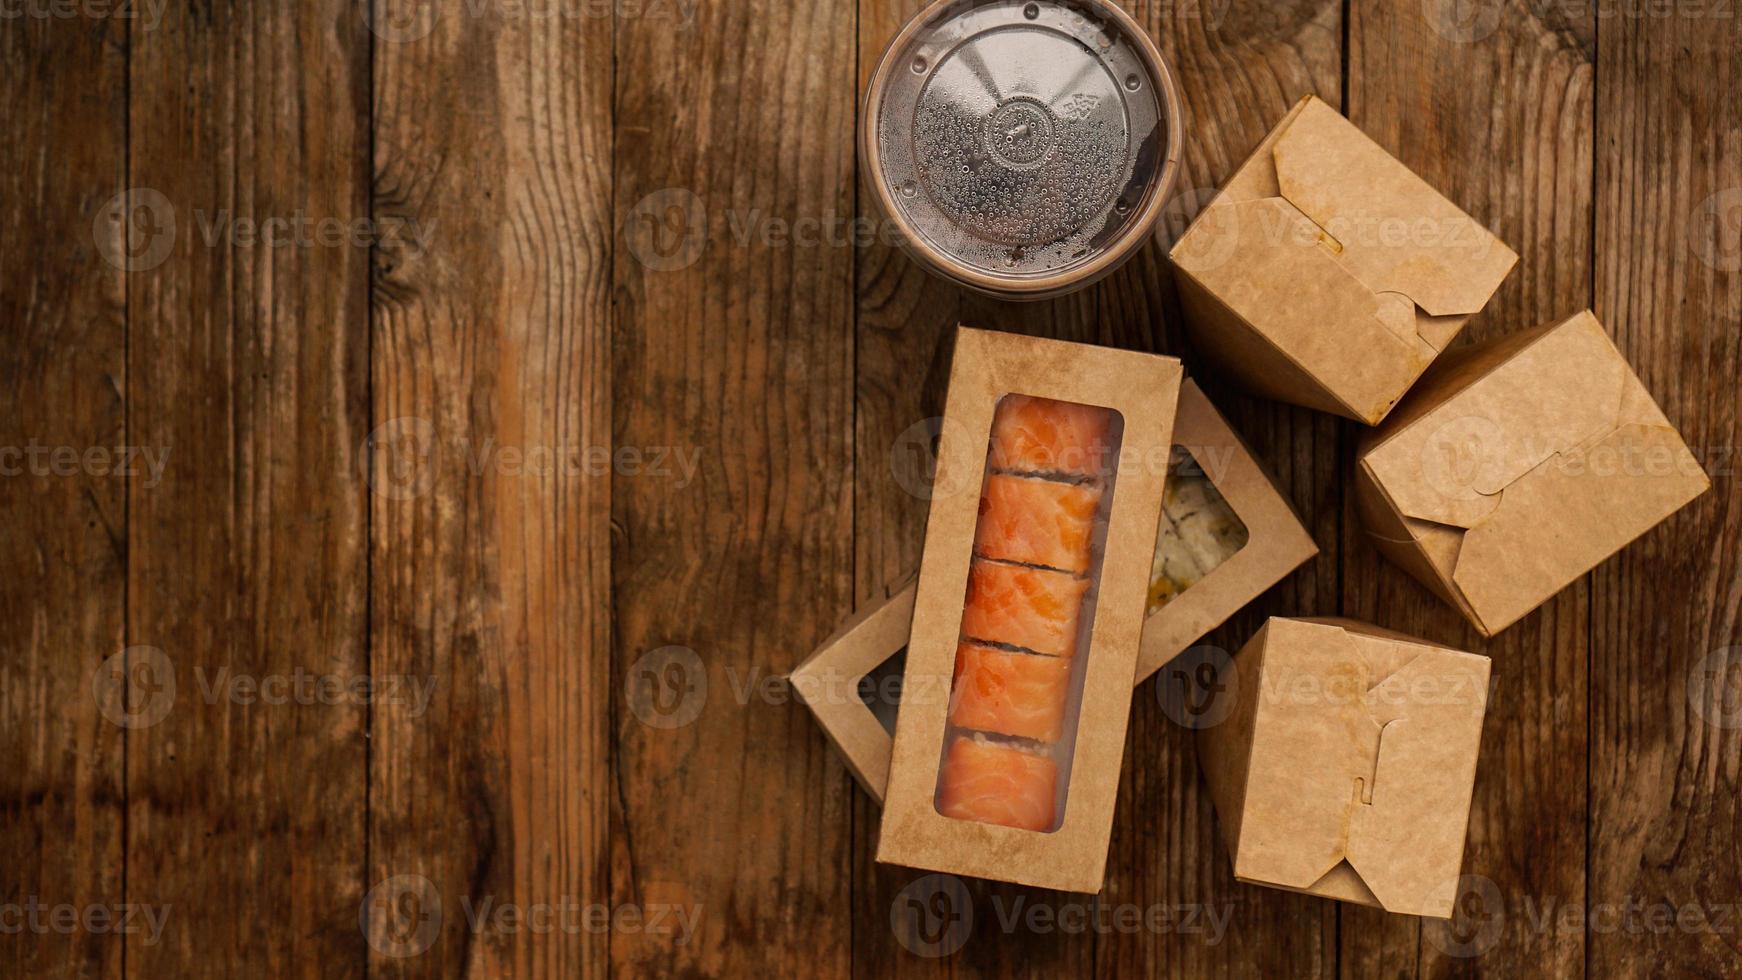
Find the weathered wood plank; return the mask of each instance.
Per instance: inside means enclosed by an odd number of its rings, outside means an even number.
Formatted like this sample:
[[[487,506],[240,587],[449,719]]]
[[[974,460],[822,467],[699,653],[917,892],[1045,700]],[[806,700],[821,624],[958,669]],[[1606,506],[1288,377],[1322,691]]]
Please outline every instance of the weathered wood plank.
[[[124,729],[124,643],[127,478],[112,451],[125,446],[125,201],[125,55],[127,24],[121,21],[30,18],[0,25],[0,63],[7,65],[8,93],[0,104],[0,331],[0,559],[8,569],[0,578],[0,751],[9,761],[0,771],[0,901],[10,908],[0,938],[0,973],[12,976],[119,977],[124,938],[108,926],[60,931],[48,911],[29,912],[27,904],[113,909],[123,903]]]
[[[855,502],[853,569],[855,606],[879,601],[888,586],[917,571],[955,329],[964,314],[961,293],[912,262],[886,235],[856,253],[854,414]],[[874,859],[881,809],[836,765],[828,778],[847,787],[852,800],[852,969],[859,976],[947,974],[966,930],[975,928],[974,910],[962,902],[985,904],[986,888],[978,881],[956,888],[911,869],[877,865]],[[869,80],[890,39],[924,4],[923,0],[859,0],[857,47],[859,74],[856,103],[861,106]],[[875,205],[866,174],[860,173],[859,214],[881,230],[893,227]],[[812,740],[825,745],[820,732],[813,731]]]
[[[1594,929],[1589,941],[1590,975],[1735,976],[1742,972],[1742,867],[1736,852],[1742,821],[1742,507],[1736,446],[1742,445],[1742,178],[1742,23],[1730,5],[1678,3],[1647,8],[1653,15],[1605,18],[1598,25],[1596,310],[1661,406],[1713,472],[1714,490],[1594,573],[1593,585],[1590,908],[1629,909],[1644,929]]]
[[[147,659],[176,682],[166,716],[128,731],[127,891],[131,901],[172,907],[162,943],[128,939],[127,967],[140,975],[345,975],[362,969],[364,947],[355,912],[362,893],[367,707],[345,692],[323,701],[324,679],[343,684],[366,676],[366,494],[357,461],[367,424],[367,253],[336,225],[367,216],[367,43],[348,3],[168,6],[161,24],[132,32],[130,70],[130,183],[157,193],[156,228],[176,225],[167,254],[129,274],[129,439],[171,452],[161,483],[130,482],[128,641],[155,649]]]
[[[378,250],[373,308],[372,666],[376,674],[438,681],[430,707],[378,707],[373,714],[370,857],[372,973],[379,975],[605,975],[610,943],[595,910],[608,902],[609,746],[610,337],[612,25],[608,9],[576,6],[555,17],[523,4],[432,5],[389,0],[374,23],[374,218],[415,223],[429,238]]]
[[[1178,355],[1277,478],[1324,551],[1319,557],[1203,642],[1231,653],[1237,651],[1269,615],[1322,614],[1338,605],[1339,521],[1343,497],[1337,467],[1344,439],[1338,423],[1329,417],[1248,397],[1226,379],[1197,370],[1186,342],[1165,249],[1296,100],[1311,91],[1337,105],[1340,90],[1342,10],[1335,2],[1264,3],[1201,0],[1175,4],[1132,4],[1176,71],[1186,111],[1182,175],[1159,242],[1110,280],[1103,309],[1114,335],[1129,334],[1147,320],[1164,333],[1164,350]],[[1099,963],[1107,972],[1166,972],[1171,976],[1248,975],[1324,976],[1335,971],[1335,907],[1329,902],[1236,883],[1199,767],[1189,718],[1164,710],[1166,685],[1199,684],[1200,675],[1171,676],[1165,671],[1136,691],[1114,849],[1115,861],[1103,902],[1160,910],[1161,927],[1111,933],[1100,940]]]
[[[1520,263],[1484,312],[1470,322],[1459,342],[1489,339],[1576,312],[1590,304],[1593,17],[1558,8],[1542,18],[1523,6],[1428,4],[1413,0],[1357,0],[1350,7],[1348,115],[1359,127],[1520,253]],[[1417,922],[1351,906],[1341,912],[1343,972],[1351,976],[1445,974],[1472,958],[1484,970],[1566,976],[1583,972],[1583,936],[1536,928],[1528,912],[1530,902],[1580,902],[1585,891],[1587,630],[1589,591],[1581,583],[1493,641],[1483,641],[1458,614],[1377,555],[1352,509],[1346,518],[1346,613],[1493,658],[1493,677],[1460,892],[1460,916],[1448,923]]]
[[[616,759],[612,889],[618,903],[675,893],[703,906],[701,931],[682,946],[665,937],[620,932],[612,937],[612,970],[623,975],[843,975],[849,968],[849,784],[801,705],[765,684],[795,666],[851,607],[853,300],[853,82],[852,0],[701,4],[692,23],[626,16],[618,22],[616,107],[617,329],[614,432],[619,446],[680,453],[700,463],[695,477],[621,472],[614,478],[614,675],[626,698],[613,730]]]

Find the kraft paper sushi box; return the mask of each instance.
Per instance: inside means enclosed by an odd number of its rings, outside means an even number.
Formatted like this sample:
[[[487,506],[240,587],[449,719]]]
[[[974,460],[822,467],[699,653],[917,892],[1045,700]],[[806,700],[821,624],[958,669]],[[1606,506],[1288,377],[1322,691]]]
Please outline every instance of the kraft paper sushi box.
[[[1356,500],[1364,525],[1379,549],[1465,615],[1484,636],[1502,631],[1711,487],[1702,467],[1590,311],[1560,322],[1456,351],[1434,367],[1383,427],[1370,435],[1357,455]]]
[[[1181,388],[1163,512],[1152,561],[1150,593],[1134,684],[1141,684],[1169,661],[1316,555],[1319,549],[1270,476],[1194,382],[1187,380]],[[860,611],[788,676],[792,691],[806,704],[860,785],[879,803],[883,801],[896,708],[902,701],[949,697],[943,688],[903,692],[900,674],[912,613],[915,582],[909,578]]]
[[[1376,425],[1490,298],[1518,260],[1514,252],[1325,103],[1311,95],[1298,103],[1200,213],[1170,252],[1191,338],[1197,352],[1258,394]]]
[[[1139,658],[1153,546],[1161,516],[1182,368],[1174,358],[963,327],[957,333],[903,674],[903,691],[950,690],[952,696],[907,700],[897,717],[877,853],[877,861],[1071,891],[1096,892],[1101,887],[1123,754],[1133,675]],[[976,591],[996,599],[969,602]],[[988,696],[1001,687],[1013,696]]]
[[[1212,705],[1214,723],[1198,730],[1199,757],[1238,880],[1415,915],[1449,918],[1457,895],[1490,673],[1489,659],[1446,648],[1351,620],[1273,618],[1217,677],[1220,693]]]

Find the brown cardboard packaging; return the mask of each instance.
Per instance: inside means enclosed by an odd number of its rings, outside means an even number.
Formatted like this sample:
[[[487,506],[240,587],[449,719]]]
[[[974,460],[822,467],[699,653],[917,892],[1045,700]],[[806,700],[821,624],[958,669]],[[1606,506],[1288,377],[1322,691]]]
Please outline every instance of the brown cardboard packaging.
[[[1193,341],[1205,357],[1265,396],[1377,425],[1495,291],[1517,261],[1516,254],[1320,99],[1308,95],[1284,118],[1199,215],[1170,252]]]
[[[947,699],[921,698],[905,703],[897,719],[877,861],[1080,892],[1097,892],[1101,887],[1122,761],[1131,688],[1139,654],[1152,554],[1162,507],[1166,467],[1148,462],[1168,459],[1182,372],[1173,358],[963,327],[958,332],[906,658],[903,690],[947,689],[953,674],[976,535],[993,417],[1002,397],[1012,393],[1111,409],[1122,423],[1094,582],[1086,602],[1087,645],[1074,653],[1073,704],[1056,750],[1063,817],[1049,833],[944,816],[937,801],[949,710]]]
[[[1175,445],[1189,450],[1251,534],[1246,546],[1196,584],[1147,617],[1134,684],[1140,684],[1170,660],[1317,554],[1317,546],[1263,467],[1193,381],[1187,380],[1181,389],[1174,435]],[[907,643],[915,589],[912,578],[890,590],[890,597],[861,611],[792,672],[788,679],[795,694],[808,706],[860,785],[879,803],[883,801],[892,737],[858,693],[859,681],[895,659]],[[871,696],[883,708],[882,699],[948,698],[948,690],[900,691],[885,686]]]
[[[1417,915],[1450,918],[1457,893],[1490,673],[1489,660],[1349,620],[1272,618],[1239,654],[1220,688],[1232,707],[1212,706],[1220,721],[1198,731],[1199,758],[1239,880]]]
[[[1460,611],[1487,637],[1505,629],[1709,488],[1708,476],[1589,310],[1560,322],[1452,353],[1428,374],[1383,427],[1370,435],[1358,454],[1356,504],[1370,535],[1380,550]]]

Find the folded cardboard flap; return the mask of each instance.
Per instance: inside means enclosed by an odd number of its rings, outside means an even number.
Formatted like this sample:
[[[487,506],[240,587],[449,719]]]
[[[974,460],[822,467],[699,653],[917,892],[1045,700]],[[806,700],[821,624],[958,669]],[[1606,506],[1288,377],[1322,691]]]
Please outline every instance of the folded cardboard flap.
[[[1454,383],[1438,378],[1438,367],[1362,452],[1356,492],[1380,548],[1450,598],[1487,636],[1504,629],[1710,487],[1699,464],[1591,313],[1587,310],[1570,319],[1493,345],[1504,357],[1479,349],[1445,370]]]
[[[1232,853],[1236,878],[1414,914],[1449,917],[1462,858],[1489,673],[1488,659],[1436,646],[1353,621],[1272,619],[1236,660],[1238,706],[1225,722],[1200,733],[1202,760]]]
[[[1188,379],[1182,385],[1174,431],[1174,443],[1190,452],[1214,487],[1250,534],[1246,545],[1145,620],[1140,657],[1134,683],[1141,682],[1318,553],[1318,547],[1269,474],[1196,383]]]
[[[828,738],[845,761],[856,781],[871,795],[881,801],[887,776],[891,740],[871,709],[857,694],[860,680],[898,652],[907,644],[915,595],[915,583],[911,576],[886,591],[886,598],[859,610],[809,657],[787,676],[788,687],[818,718]]]
[[[1415,333],[1437,350],[1446,347],[1458,328],[1434,318],[1467,317],[1479,311],[1516,263],[1516,254],[1325,102],[1308,95],[1298,115],[1278,141],[1272,154],[1280,195],[1337,243],[1339,259],[1355,278],[1376,294],[1394,293],[1406,297],[1427,319]]]
[[[1174,433],[1176,445],[1189,449],[1210,481],[1250,532],[1249,544],[1145,619],[1141,650],[1133,685],[1141,684],[1172,659],[1318,553],[1318,547],[1260,462],[1195,383],[1188,379],[1182,384]],[[891,738],[865,703],[851,694],[860,680],[897,655],[907,643],[915,592],[913,575],[887,590],[888,598],[863,608],[789,675],[789,683],[814,714],[861,787],[881,805],[887,778]]]
[[[1209,355],[1233,366],[1260,392],[1376,424],[1489,298],[1518,260],[1513,251],[1320,99],[1309,95],[1296,104],[1174,246],[1170,257],[1185,279],[1181,286],[1196,334]],[[1362,352],[1358,364],[1349,361],[1350,350]]]

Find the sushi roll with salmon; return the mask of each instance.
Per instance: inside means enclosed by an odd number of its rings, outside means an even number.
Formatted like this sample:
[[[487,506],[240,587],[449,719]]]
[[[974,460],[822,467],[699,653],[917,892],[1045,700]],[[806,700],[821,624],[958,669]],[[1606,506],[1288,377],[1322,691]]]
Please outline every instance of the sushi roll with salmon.
[[[1109,409],[1011,393],[1002,399],[996,409],[991,434],[991,465],[995,470],[1018,473],[1059,475],[1097,480],[1107,471],[1113,456],[1113,414]]]
[[[1008,651],[971,643],[961,643],[958,648],[949,716],[950,723],[960,728],[1052,743],[1061,737],[1066,710],[1071,663],[1060,658]]]
[[[979,557],[1056,569],[1080,575],[1090,571],[1093,553],[1095,519],[1103,498],[1102,488],[1091,484],[1072,484],[999,474],[987,478],[981,502],[974,547]]]
[[[998,743],[979,736],[959,736],[950,744],[941,767],[937,809],[944,816],[1034,831],[1049,831],[1054,823],[1057,768],[1052,759],[1020,747]]]
[[[985,560],[972,561],[961,630],[965,638],[1012,646],[1049,656],[1071,658],[1076,652],[1083,601],[1090,582],[1067,573]]]

